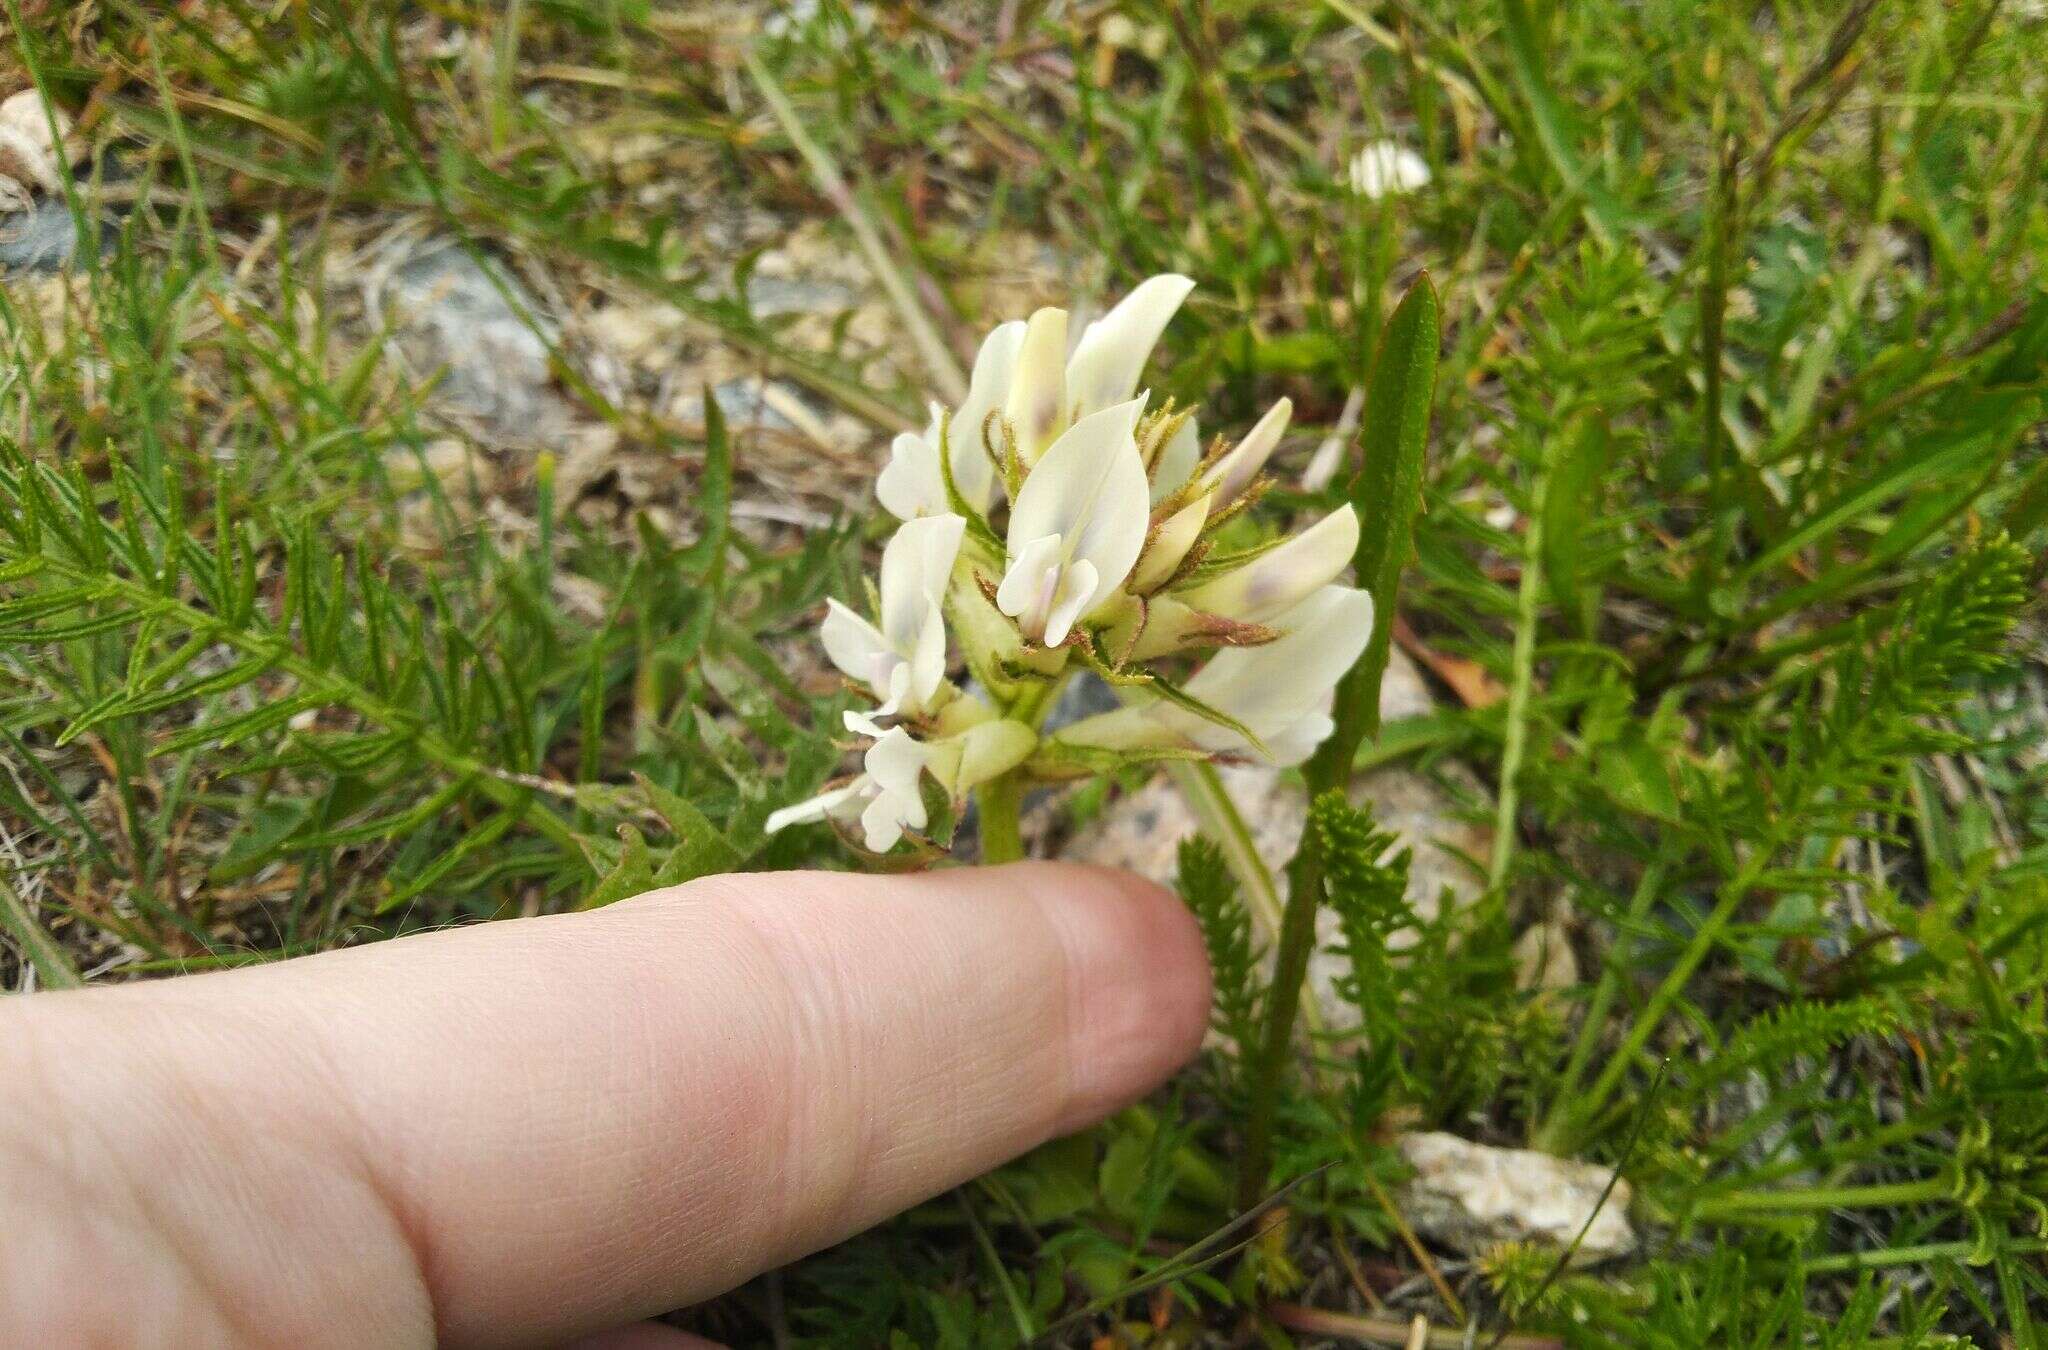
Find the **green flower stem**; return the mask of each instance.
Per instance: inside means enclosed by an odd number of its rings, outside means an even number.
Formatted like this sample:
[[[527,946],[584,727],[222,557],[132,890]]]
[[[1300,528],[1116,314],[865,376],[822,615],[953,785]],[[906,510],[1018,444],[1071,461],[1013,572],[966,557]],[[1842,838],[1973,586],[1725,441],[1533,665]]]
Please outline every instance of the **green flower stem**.
[[[981,860],[983,864],[1000,864],[1024,858],[1020,821],[1025,778],[1022,769],[1017,767],[980,786],[975,792],[980,820]],[[1003,716],[1036,729],[1044,719],[1065,680],[1064,672],[1049,679],[1025,681],[1014,700],[1003,710]]]
[[[977,792],[982,863],[997,864],[1020,860],[1023,856],[1020,821],[1023,786],[1020,772],[1013,770],[982,785]]]

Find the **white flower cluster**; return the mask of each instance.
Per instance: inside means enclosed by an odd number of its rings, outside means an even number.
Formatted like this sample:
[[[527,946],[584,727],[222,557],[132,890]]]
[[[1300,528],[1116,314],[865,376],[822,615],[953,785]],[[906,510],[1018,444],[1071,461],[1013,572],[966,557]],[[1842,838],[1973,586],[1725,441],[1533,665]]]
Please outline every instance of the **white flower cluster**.
[[[1066,311],[1049,308],[996,328],[981,345],[965,400],[955,410],[933,405],[925,432],[898,436],[876,486],[881,504],[903,522],[883,551],[872,620],[833,600],[821,631],[831,661],[877,701],[871,713],[846,713],[846,729],[868,741],[862,774],[814,799],[775,813],[768,830],[813,819],[859,820],[867,848],[879,852],[928,825],[928,788],[956,799],[1004,774],[1066,779],[1131,759],[1260,756],[1281,764],[1300,763],[1330,731],[1334,685],[1365,648],[1374,621],[1370,594],[1339,583],[1356,549],[1359,525],[1349,505],[1277,544],[1224,555],[1214,532],[1258,496],[1261,472],[1292,415],[1284,398],[1235,444],[1202,449],[1192,410],[1150,406],[1136,384],[1158,337],[1193,287],[1185,276],[1153,276],[1070,343]],[[1125,706],[1043,735],[1039,726],[1062,682],[1085,667],[1115,686]],[[949,679],[955,645],[979,693]]]

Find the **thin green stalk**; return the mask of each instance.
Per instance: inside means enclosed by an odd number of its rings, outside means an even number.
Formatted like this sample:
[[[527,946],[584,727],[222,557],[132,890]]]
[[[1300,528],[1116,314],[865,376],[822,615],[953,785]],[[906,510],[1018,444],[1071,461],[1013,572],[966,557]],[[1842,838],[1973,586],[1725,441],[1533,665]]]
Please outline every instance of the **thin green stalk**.
[[[1725,886],[1712,911],[1634,1021],[1620,1048],[1612,1055],[1593,1086],[1553,1135],[1561,1141],[1582,1123],[1595,1117],[1662,1023],[1663,1018],[1728,925],[1763,865],[1754,861]]]
[[[752,50],[742,53],[742,62],[784,132],[801,155],[817,187],[841,213],[876,278],[909,331],[927,372],[948,400],[957,404],[966,394],[968,381],[959,363],[937,331],[903,275],[891,259],[872,220],[844,180],[831,156],[811,138],[782,88]]]
[[[1021,767],[1003,774],[976,788],[982,863],[995,864],[1017,861],[1024,857],[1021,833],[1021,811],[1025,782]],[[1002,710],[1005,717],[1037,729],[1054,702],[1066,676],[1063,672],[1048,679],[1026,680],[1015,698]]]
[[[1938,1260],[1965,1260],[1977,1250],[1977,1244],[1967,1241],[1950,1241],[1870,1250],[1833,1253],[1801,1262],[1801,1269],[1808,1274],[1845,1272],[1903,1265],[1922,1265]],[[2048,1251],[2048,1241],[2036,1240],[2008,1241],[2002,1249],[2009,1254],[2033,1254]]]
[[[1238,1176],[1238,1208],[1247,1211],[1262,1197],[1271,1163],[1272,1141],[1281,1081],[1292,1050],[1293,1028],[1300,1008],[1302,988],[1315,943],[1317,911],[1324,885],[1324,860],[1317,835],[1306,828],[1297,854],[1288,869],[1289,894],[1279,934],[1274,977],[1268,990],[1262,1039],[1251,1067],[1250,1106]]]
[[[1783,1190],[1743,1191],[1710,1198],[1700,1203],[1693,1213],[1705,1220],[1732,1218],[1748,1213],[1774,1213],[1820,1211],[1901,1206],[1939,1200],[1951,1194],[1951,1184],[1946,1178],[1932,1177],[1919,1180],[1846,1187],[1823,1187]]]
[[[1632,945],[1632,933],[1661,889],[1666,869],[1661,859],[1647,867],[1631,899],[1625,920],[1582,1020],[1574,1048],[1545,1119],[1532,1138],[1537,1148],[1555,1151],[1561,1147],[1568,1105],[1607,1025],[1607,1014],[1620,990]]]
[[[1506,879],[1515,847],[1518,804],[1518,776],[1526,751],[1528,711],[1531,698],[1537,625],[1543,585],[1543,527],[1547,497],[1559,436],[1549,437],[1538,469],[1530,507],[1518,595],[1516,634],[1513,650],[1511,684],[1505,714],[1504,740],[1493,842],[1488,872],[1488,890],[1497,892]]]

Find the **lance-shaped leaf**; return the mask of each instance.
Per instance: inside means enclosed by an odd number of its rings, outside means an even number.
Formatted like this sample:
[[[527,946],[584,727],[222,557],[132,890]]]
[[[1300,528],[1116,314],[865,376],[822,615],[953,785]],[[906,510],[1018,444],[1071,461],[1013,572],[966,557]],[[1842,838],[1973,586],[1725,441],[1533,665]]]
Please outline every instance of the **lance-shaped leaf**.
[[[1358,584],[1368,589],[1384,622],[1378,624],[1361,658],[1340,684],[1334,706],[1335,728],[1305,772],[1312,792],[1346,783],[1358,745],[1379,726],[1379,691],[1388,660],[1390,619],[1395,612],[1401,573],[1412,554],[1414,520],[1420,508],[1423,467],[1439,346],[1438,303],[1426,273],[1408,292],[1388,320],[1370,383],[1362,431],[1362,462],[1346,493],[1361,515],[1362,527],[1353,564]]]

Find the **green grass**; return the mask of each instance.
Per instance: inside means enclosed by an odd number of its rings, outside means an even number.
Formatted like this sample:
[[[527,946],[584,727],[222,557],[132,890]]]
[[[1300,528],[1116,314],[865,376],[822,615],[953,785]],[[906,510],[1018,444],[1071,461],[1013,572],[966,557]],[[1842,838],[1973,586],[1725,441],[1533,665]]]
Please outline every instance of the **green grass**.
[[[1100,297],[1171,268],[1202,287],[1168,336],[1155,385],[1233,429],[1286,393],[1316,434],[1371,375],[1381,318],[1424,270],[1443,308],[1430,455],[1400,612],[1425,644],[1502,691],[1367,742],[1366,760],[1477,769],[1498,815],[1485,899],[1387,963],[1383,936],[1409,921],[1341,850],[1330,870],[1371,1048],[1323,1056],[1279,1101],[1268,1192],[1304,1175],[1274,1228],[1225,1232],[1248,1104],[1245,1066],[1212,1054],[1162,1099],[692,1316],[738,1341],[934,1344],[1283,1342],[1281,1306],[1590,1345],[2042,1344],[2048,861],[2040,553],[2048,538],[2048,21],[2021,0],[1723,3],[1497,0],[1019,7],[1011,34],[972,7],[840,7],[758,39],[748,13],[642,1],[77,7],[11,1],[6,90],[34,80],[83,120],[93,150],[73,207],[113,201],[110,248],[66,284],[9,282],[0,308],[0,818],[7,858],[0,974],[17,988],[261,960],[458,921],[576,907],[711,871],[845,862],[825,830],[761,837],[761,820],[837,772],[835,684],[799,673],[821,598],[853,591],[874,521],[858,502],[883,446],[1029,279]],[[538,326],[574,420],[616,439],[595,477],[572,448],[428,453],[463,430],[358,311],[353,277],[370,242],[401,222],[512,263],[558,310],[668,306],[680,365],[767,370],[874,431],[852,457],[683,417],[655,374],[621,378],[586,328]],[[1639,1261],[1560,1276],[1540,1251],[1421,1264],[1391,1203],[1404,1122],[1622,1165],[1649,1248]],[[771,237],[810,220],[878,279],[880,324],[762,313],[750,212]],[[1194,853],[1186,881],[1219,957],[1222,1024],[1248,1031],[1263,1005],[1251,925],[1221,864]],[[1557,996],[1514,990],[1512,940],[1562,903],[1585,978]],[[1348,153],[1387,133],[1423,154],[1435,179],[1415,195],[1364,203],[1344,187]],[[1279,492],[1261,508],[1265,529],[1327,494]],[[1325,819],[1357,851],[1370,823]]]

